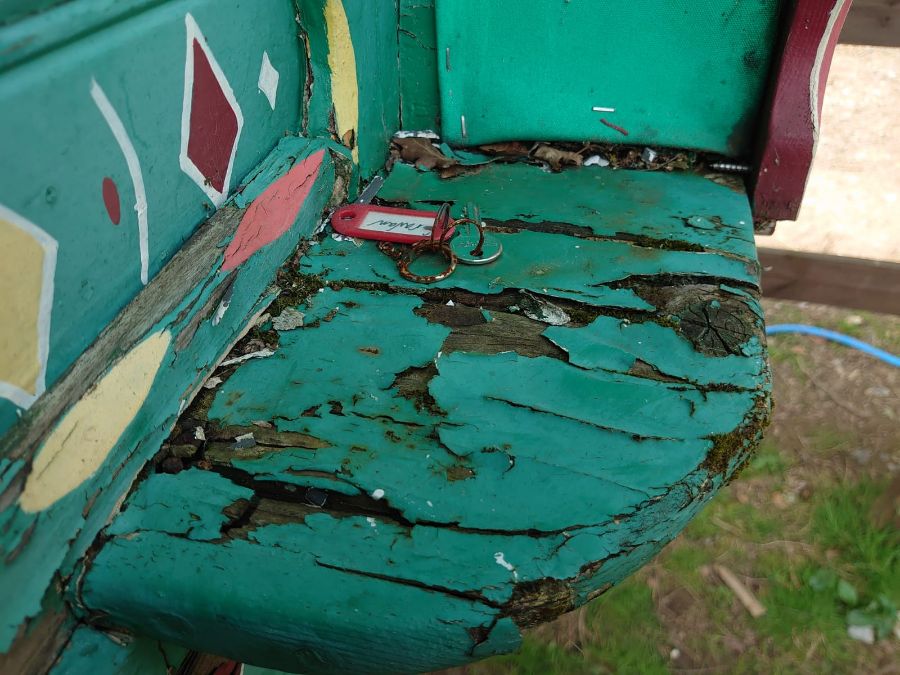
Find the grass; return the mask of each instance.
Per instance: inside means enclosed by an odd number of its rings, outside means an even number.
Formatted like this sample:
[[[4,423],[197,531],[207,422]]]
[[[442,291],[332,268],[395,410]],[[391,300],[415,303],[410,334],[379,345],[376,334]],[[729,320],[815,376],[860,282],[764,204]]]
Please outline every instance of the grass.
[[[540,629],[528,635],[518,654],[495,658],[469,668],[468,672],[497,674],[668,673],[678,664],[666,657],[673,644],[668,627],[660,620],[650,585],[651,574],[661,574],[665,591],[684,589],[699,602],[685,618],[689,622],[698,610],[702,623],[683,631],[679,646],[718,673],[854,673],[871,648],[847,637],[848,616],[854,611],[863,611],[881,596],[896,605],[900,599],[900,533],[873,525],[868,512],[884,485],[864,479],[857,482],[827,485],[786,514],[740,502],[733,489],[724,489],[661,556],[652,573],[644,570],[587,607],[578,619],[566,618],[560,626]],[[763,580],[756,593],[768,610],[759,620],[750,619],[728,589],[710,578],[708,566],[714,562],[727,565],[744,578]],[[772,442],[765,442],[741,478],[746,482],[765,481],[766,490],[778,490],[791,463]],[[826,428],[815,437],[819,452],[832,452],[846,440]],[[729,645],[730,635],[749,636],[753,644],[739,654]]]
[[[565,675],[581,675],[626,672],[652,675],[668,673],[666,663],[654,646],[665,642],[665,631],[656,616],[649,586],[637,579],[631,579],[606,593],[604,601],[593,603],[580,614],[570,615],[558,624],[536,630],[526,637],[521,648],[516,654],[490,659],[474,667],[475,672],[496,675],[506,674],[539,675],[554,673]]]

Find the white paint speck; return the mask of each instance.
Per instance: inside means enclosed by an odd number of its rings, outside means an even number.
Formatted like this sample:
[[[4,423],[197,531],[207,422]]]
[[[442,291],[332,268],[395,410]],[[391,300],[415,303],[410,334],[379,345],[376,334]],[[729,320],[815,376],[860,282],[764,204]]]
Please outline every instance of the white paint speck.
[[[258,351],[246,354],[223,361],[219,366],[222,367],[238,364],[254,358],[265,358],[271,356],[275,353],[273,350],[267,348]]]
[[[223,382],[222,378],[215,376],[210,378],[204,383],[203,388],[208,389],[214,389]]]
[[[376,500],[380,500],[381,499],[385,496],[385,492],[383,489],[377,488],[379,489],[375,489],[371,494],[371,497]]]
[[[258,82],[259,89],[266,97],[272,110],[275,109],[279,79],[279,73],[273,66],[266,51],[264,51],[262,59]]]
[[[440,138],[438,134],[431,130],[401,130],[394,133],[394,138],[410,138],[414,137],[421,138],[438,139]]]
[[[230,305],[230,300],[224,300],[219,303],[212,321],[212,326],[217,326],[226,313]]]
[[[503,552],[498,552],[494,554],[495,562],[502,567],[506,569],[511,572],[514,579],[517,580],[518,576],[515,567],[511,564],[505,560]]]
[[[195,428],[195,439],[198,440],[205,441],[206,439],[204,429],[200,425]]]
[[[430,501],[426,501],[426,503],[429,507],[433,508],[433,503]]]
[[[452,300],[448,300],[446,304],[446,306],[455,306],[455,304]]]
[[[609,160],[599,155],[593,155],[584,160],[583,166],[595,166],[606,167],[610,164]]]
[[[375,518],[373,517],[367,517],[366,519],[372,528],[376,528],[377,526],[377,522]]]

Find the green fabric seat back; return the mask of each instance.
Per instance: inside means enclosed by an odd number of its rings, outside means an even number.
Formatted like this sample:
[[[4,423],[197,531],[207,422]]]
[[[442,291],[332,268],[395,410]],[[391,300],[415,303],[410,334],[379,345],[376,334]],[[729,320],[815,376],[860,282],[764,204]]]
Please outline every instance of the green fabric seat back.
[[[589,140],[693,148],[737,156],[748,150],[768,74],[782,0],[560,0],[556,2],[524,2],[518,0],[436,0],[437,60],[443,137],[452,144],[473,145],[508,140]]]

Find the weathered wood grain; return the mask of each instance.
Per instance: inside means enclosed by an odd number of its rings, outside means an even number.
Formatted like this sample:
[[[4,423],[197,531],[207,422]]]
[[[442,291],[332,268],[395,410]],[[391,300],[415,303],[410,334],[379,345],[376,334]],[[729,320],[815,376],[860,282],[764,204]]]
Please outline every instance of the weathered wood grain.
[[[891,47],[900,47],[900,3],[895,0],[854,0],[840,37],[840,41],[845,43]]]
[[[891,262],[768,248],[760,248],[760,262],[763,267],[763,294],[767,297],[789,299],[900,315],[900,264]]]

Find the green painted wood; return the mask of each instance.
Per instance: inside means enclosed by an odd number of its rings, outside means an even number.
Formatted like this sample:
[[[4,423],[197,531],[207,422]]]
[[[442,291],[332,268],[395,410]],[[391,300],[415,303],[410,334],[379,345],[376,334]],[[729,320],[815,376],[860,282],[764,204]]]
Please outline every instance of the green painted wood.
[[[348,147],[358,144],[361,177],[368,178],[383,168],[389,152],[389,140],[400,125],[400,84],[397,51],[397,0],[373,3],[362,0],[337,1],[345,13],[355,58],[359,124],[354,140]],[[306,43],[311,81],[305,95],[306,122],[305,133],[310,136],[331,136],[340,142],[335,125],[335,105],[331,81],[332,75],[328,60],[329,46],[325,10],[328,0],[297,0],[302,36]]]
[[[400,128],[400,76],[397,52],[397,32],[398,0],[384,0],[374,3],[369,0],[343,0],[354,44],[356,56],[360,109],[360,126],[358,132],[358,140],[360,152],[360,170],[362,178],[368,178],[383,169],[390,147],[389,139]]]
[[[42,10],[49,9],[52,3],[53,11],[35,11],[36,4],[29,0],[22,1],[31,3],[29,11],[4,25],[0,31],[0,72],[67,44],[75,42],[127,18],[132,17],[168,0],[47,0]],[[0,5],[7,2],[11,0],[0,0]]]
[[[17,21],[25,17],[42,11],[67,1],[65,0],[3,0],[0,3],[0,26]]]
[[[187,652],[184,648],[148,640],[136,640],[130,636],[122,635],[109,635],[86,626],[79,626],[74,633],[57,661],[49,672],[53,675],[93,675],[97,673],[114,673],[118,675],[150,675],[158,673],[174,673]]]
[[[399,55],[401,76],[400,81],[400,94],[402,129],[440,131],[439,116],[440,105],[437,66],[436,36],[434,0],[400,0],[399,27]]]
[[[209,196],[180,167],[187,31],[186,14],[193,16],[230,86],[243,118],[232,170],[231,188],[266,156],[281,136],[299,129],[301,86],[306,73],[296,34],[292,1],[270,0],[264,3],[200,0],[147,7],[147,2],[97,3],[74,0],[31,19],[0,29],[0,41],[17,40],[26,47],[47,28],[49,43],[0,78],[0,143],[5,150],[0,157],[0,205],[43,231],[58,247],[50,281],[21,273],[15,294],[33,294],[35,283],[50,294],[51,305],[44,322],[49,333],[44,384],[50,387],[136,294],[162,268],[213,209]],[[140,191],[127,158],[98,101],[105,98],[132,146],[145,193],[145,229],[136,210]],[[264,51],[280,74],[274,111],[257,85]],[[24,405],[0,397],[0,434],[15,422]],[[117,187],[120,219],[115,225],[105,207],[103,190],[107,178]],[[25,311],[3,316],[3,322],[22,324],[22,334],[30,337],[34,303]],[[61,38],[61,30],[84,38],[33,58]]]
[[[668,0],[599,2],[573,0],[563,3],[525,3],[508,0],[487,3],[476,0],[436,0],[437,42],[443,136],[449,143],[467,145],[509,140],[593,140],[693,148],[737,156],[752,151],[753,133],[769,69],[782,2],[775,0],[672,2]],[[614,108],[615,112],[595,112],[593,107]],[[449,48],[449,63],[444,57]]]
[[[199,389],[208,373],[247,329],[247,323],[270,302],[280,287],[270,285],[277,266],[294,250],[300,238],[311,234],[327,204],[343,199],[355,180],[350,174],[349,161],[334,144],[291,137],[282,140],[270,156],[246,178],[247,187],[207,223],[114,322],[53,389],[32,407],[18,426],[0,442],[0,519],[4,528],[0,534],[0,596],[10,599],[0,616],[0,652],[8,652],[15,638],[28,641],[30,635],[21,628],[28,619],[41,613],[41,599],[57,574],[63,583],[73,578],[76,565],[120,504],[123,496],[150,456],[156,451],[175,419]],[[117,361],[161,335],[168,335],[168,346],[156,371],[151,371],[152,385],[144,404],[105,453],[102,463],[79,485],[39,511],[21,506],[35,461],[41,462],[41,451],[57,424],[86,400],[86,393]],[[320,157],[321,164],[293,227],[231,271],[221,269],[242,219],[266,193],[265,189],[307,158]],[[58,459],[73,462],[65,457],[80,449],[65,446]],[[110,408],[109,417],[120,414]]]
[[[584,235],[640,241],[662,248],[700,249],[752,261],[756,258],[752,233],[747,227],[751,220],[743,188],[730,184],[717,174],[703,176],[692,173],[635,172],[599,167],[587,167],[548,174],[536,167],[522,164],[489,164],[475,175],[459,176],[448,183],[433,173],[421,171],[408,164],[397,164],[378,196],[389,202],[408,203],[423,208],[446,197],[452,197],[455,215],[459,216],[468,201],[477,203],[485,218],[510,222],[519,227],[537,227],[543,223],[550,228],[556,223],[578,224]],[[571,193],[568,199],[559,199],[562,190]]]
[[[223,382],[185,413],[163,453],[193,456],[176,475],[151,474],[132,495],[89,568],[74,602],[105,617],[104,623],[289,672],[422,672],[515,649],[523,628],[547,621],[596,597],[646,562],[687,523],[749,456],[769,415],[769,381],[754,259],[745,246],[752,235],[747,195],[695,174],[604,173],[605,189],[598,189],[592,168],[547,175],[534,167],[497,166],[454,180],[435,181],[397,165],[381,195],[415,204],[434,198],[463,204],[474,196],[505,246],[502,259],[492,266],[459,269],[447,282],[426,288],[404,282],[374,244],[323,239],[291,270],[306,291],[289,304],[305,314],[303,325],[289,330],[259,327],[277,346],[272,355],[217,372]],[[548,303],[569,316],[562,325],[548,325]],[[597,295],[598,288],[631,293],[625,302]],[[649,240],[643,232],[667,222],[670,231]],[[698,190],[704,199],[681,201]],[[611,231],[597,213],[609,214]]]

